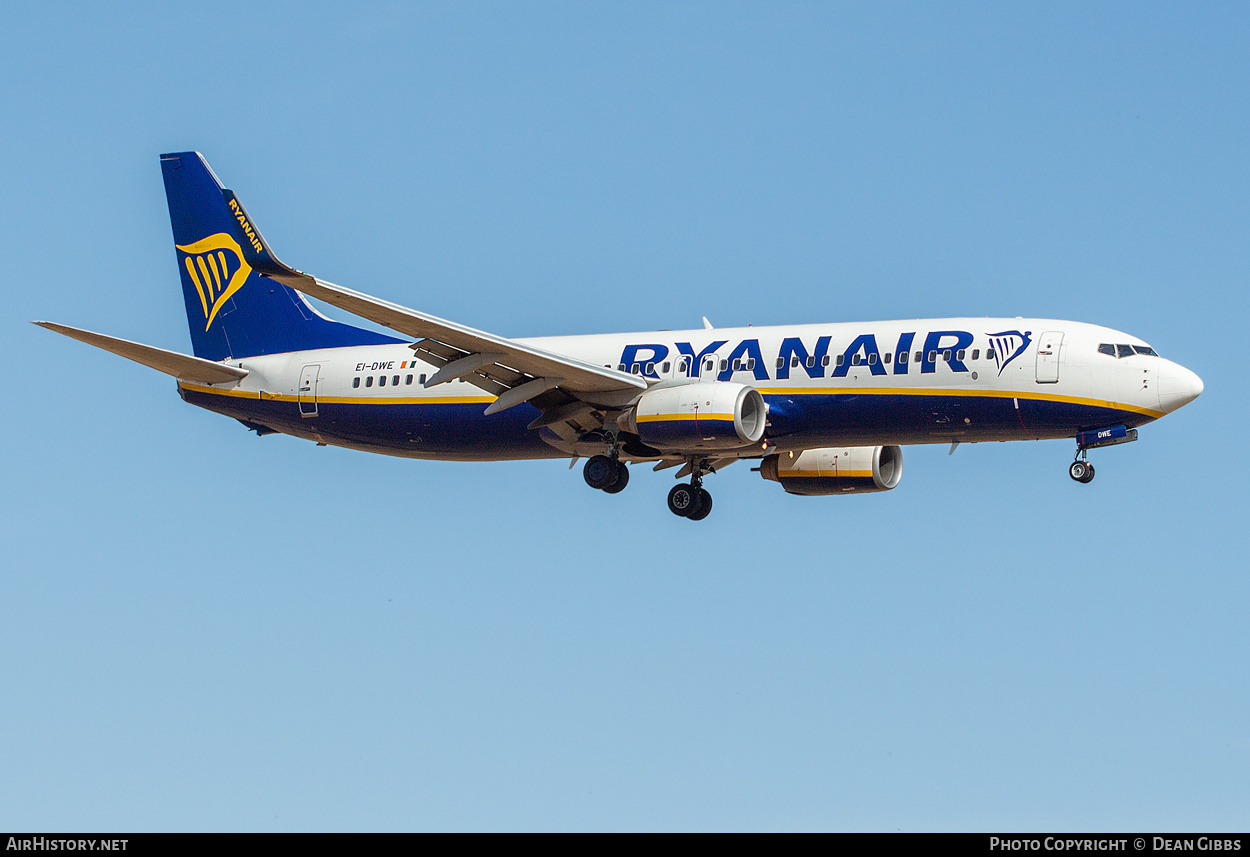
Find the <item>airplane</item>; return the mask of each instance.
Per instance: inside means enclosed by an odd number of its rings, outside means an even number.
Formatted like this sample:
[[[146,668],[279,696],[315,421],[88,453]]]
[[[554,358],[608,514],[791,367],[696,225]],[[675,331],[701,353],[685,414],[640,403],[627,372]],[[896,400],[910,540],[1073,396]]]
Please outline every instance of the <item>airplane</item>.
[[[680,518],[704,520],[713,506],[703,479],[743,459],[790,494],[808,496],[881,492],[900,484],[903,445],[1001,441],[1075,438],[1069,477],[1084,484],[1095,477],[1088,450],[1135,441],[1138,428],[1195,400],[1203,390],[1202,379],[1132,335],[1092,324],[1036,318],[961,318],[734,328],[703,327],[690,330],[516,339],[498,336],[329,283],[280,262],[234,193],[225,188],[198,151],[160,155],[193,356],[42,320],[34,323],[173,376],[183,401],[234,418],[259,436],[282,433],[328,445],[410,458],[469,461],[559,458],[585,462],[582,475],[589,486],[613,495],[627,487],[631,464],[678,469],[667,507]],[[397,337],[331,320],[313,308],[306,295],[392,330]]]

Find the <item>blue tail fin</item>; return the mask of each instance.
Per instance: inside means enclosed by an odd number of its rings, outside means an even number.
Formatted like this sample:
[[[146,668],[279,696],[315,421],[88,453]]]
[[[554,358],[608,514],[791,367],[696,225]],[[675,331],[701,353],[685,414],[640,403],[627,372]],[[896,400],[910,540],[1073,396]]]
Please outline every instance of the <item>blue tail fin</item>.
[[[392,337],[326,319],[314,310],[299,293],[260,273],[276,260],[233,193],[225,189],[198,152],[161,154],[161,163],[194,355],[214,361],[297,350],[399,342]]]

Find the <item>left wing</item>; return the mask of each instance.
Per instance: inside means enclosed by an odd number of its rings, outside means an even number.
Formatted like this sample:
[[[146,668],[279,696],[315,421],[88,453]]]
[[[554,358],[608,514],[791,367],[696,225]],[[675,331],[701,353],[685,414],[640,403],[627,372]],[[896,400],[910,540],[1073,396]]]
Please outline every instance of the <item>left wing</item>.
[[[535,380],[550,379],[558,386],[574,394],[646,389],[646,382],[638,376],[528,346],[512,340],[442,319],[296,272],[292,274],[269,275],[285,285],[344,310],[418,339],[413,350],[434,358],[435,365],[444,367],[426,383],[431,386],[462,376],[475,383],[470,375],[478,374],[500,386],[497,390],[484,383],[479,385],[495,394]]]
[[[427,388],[460,378],[499,398],[488,409],[489,414],[530,400],[545,412],[578,401],[616,406],[644,391],[648,383],[639,376],[547,351],[411,309],[315,278],[279,261],[258,232],[254,233],[261,248],[248,244],[243,245],[253,269],[285,285],[351,313],[417,339],[410,348],[440,368],[426,383]],[[231,190],[222,190],[229,206],[246,218],[246,213]]]

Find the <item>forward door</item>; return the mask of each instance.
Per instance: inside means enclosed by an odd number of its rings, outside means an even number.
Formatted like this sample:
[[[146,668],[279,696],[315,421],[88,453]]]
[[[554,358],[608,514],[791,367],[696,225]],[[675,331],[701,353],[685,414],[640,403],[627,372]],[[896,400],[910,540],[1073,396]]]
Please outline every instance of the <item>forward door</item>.
[[[1060,351],[1063,337],[1063,333],[1059,331],[1051,331],[1042,333],[1038,341],[1038,349],[1036,361],[1036,383],[1057,383],[1059,379],[1059,369]]]

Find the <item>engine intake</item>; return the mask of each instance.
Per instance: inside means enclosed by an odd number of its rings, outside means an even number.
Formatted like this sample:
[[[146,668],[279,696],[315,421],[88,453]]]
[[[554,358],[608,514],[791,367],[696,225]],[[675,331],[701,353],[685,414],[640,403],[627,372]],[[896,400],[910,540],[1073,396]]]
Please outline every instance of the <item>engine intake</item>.
[[[765,430],[767,407],[760,393],[748,385],[726,382],[707,381],[668,387],[656,387],[644,393],[636,405],[625,417],[623,428],[638,435],[646,445],[659,449],[732,449],[761,441]]]
[[[901,478],[902,468],[902,452],[900,446],[877,446],[846,448],[820,448],[803,451],[791,459],[788,453],[766,457],[761,463],[760,472],[765,479],[779,482],[786,492],[797,495],[816,496],[850,493],[865,493],[889,490],[897,486]]]

